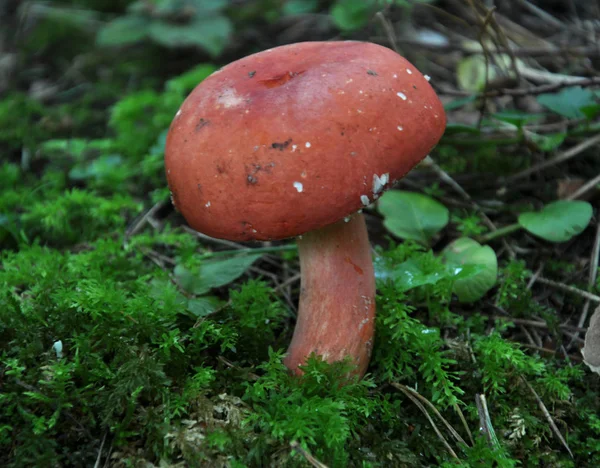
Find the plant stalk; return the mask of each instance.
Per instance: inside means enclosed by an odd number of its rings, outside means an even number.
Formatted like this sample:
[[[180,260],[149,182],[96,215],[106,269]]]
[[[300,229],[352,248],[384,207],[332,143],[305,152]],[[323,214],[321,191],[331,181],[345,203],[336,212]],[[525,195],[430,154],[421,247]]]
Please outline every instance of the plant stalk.
[[[356,366],[355,374],[363,376],[367,368],[373,344],[375,311],[375,283],[374,272],[365,220],[362,214],[357,214],[347,222],[342,221],[304,235],[298,242],[302,278],[297,325],[284,363],[295,373],[301,374],[299,367],[304,364],[309,356],[314,353],[330,363],[349,358]]]

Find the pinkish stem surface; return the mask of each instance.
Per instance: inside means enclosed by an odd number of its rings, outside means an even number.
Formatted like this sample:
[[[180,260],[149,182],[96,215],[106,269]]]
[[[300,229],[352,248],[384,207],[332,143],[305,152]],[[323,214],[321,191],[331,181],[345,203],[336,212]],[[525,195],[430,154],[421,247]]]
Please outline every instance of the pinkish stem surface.
[[[311,353],[319,355],[328,362],[335,362],[350,357],[357,367],[356,374],[360,376],[364,375],[370,358],[374,334],[375,304],[375,280],[367,229],[363,215],[358,213],[347,222],[343,221],[306,234],[298,242],[302,278],[297,325],[284,363],[294,372],[301,373],[298,366],[304,364]]]

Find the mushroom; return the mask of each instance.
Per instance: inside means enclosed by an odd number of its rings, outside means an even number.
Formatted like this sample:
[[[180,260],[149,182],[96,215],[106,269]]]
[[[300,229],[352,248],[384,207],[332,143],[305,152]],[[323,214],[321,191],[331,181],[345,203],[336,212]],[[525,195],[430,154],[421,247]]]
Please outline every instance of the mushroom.
[[[356,366],[356,374],[362,376],[368,365],[373,342],[375,311],[375,280],[366,225],[361,210],[375,201],[393,182],[402,177],[429,153],[442,136],[446,121],[443,107],[427,79],[412,64],[388,48],[369,43],[347,41],[298,43],[267,50],[233,62],[207,78],[193,90],[174,117],[167,139],[165,157],[167,177],[174,205],[194,229],[214,237],[238,241],[273,240],[297,237],[302,275],[297,325],[284,363],[296,374],[312,353],[332,363],[349,357]]]

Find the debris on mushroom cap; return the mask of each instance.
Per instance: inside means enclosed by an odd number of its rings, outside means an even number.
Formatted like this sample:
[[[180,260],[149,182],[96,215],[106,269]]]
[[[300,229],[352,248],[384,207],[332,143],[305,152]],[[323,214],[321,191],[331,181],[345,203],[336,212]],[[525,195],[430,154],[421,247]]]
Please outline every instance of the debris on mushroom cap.
[[[184,102],[169,131],[165,154],[167,177],[171,190],[177,193],[177,207],[192,227],[211,236],[235,240],[278,239],[293,237],[338,221],[367,205],[389,187],[391,181],[401,178],[435,146],[445,129],[445,115],[441,103],[424,76],[410,63],[390,49],[370,43],[346,41],[300,43],[276,48],[241,59],[226,66],[200,83]]]

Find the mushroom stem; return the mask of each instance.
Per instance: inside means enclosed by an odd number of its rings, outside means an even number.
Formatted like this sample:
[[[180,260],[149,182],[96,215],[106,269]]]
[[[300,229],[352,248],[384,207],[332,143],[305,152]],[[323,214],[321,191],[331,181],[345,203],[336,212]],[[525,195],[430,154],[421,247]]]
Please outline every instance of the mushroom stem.
[[[314,353],[329,362],[339,361],[349,357],[356,366],[355,374],[362,376],[366,371],[370,358],[374,333],[375,305],[375,279],[366,223],[362,214],[356,214],[348,222],[342,221],[306,234],[298,242],[302,280],[297,322],[285,362],[286,366],[299,375],[303,372],[297,367],[304,364],[308,356]]]

